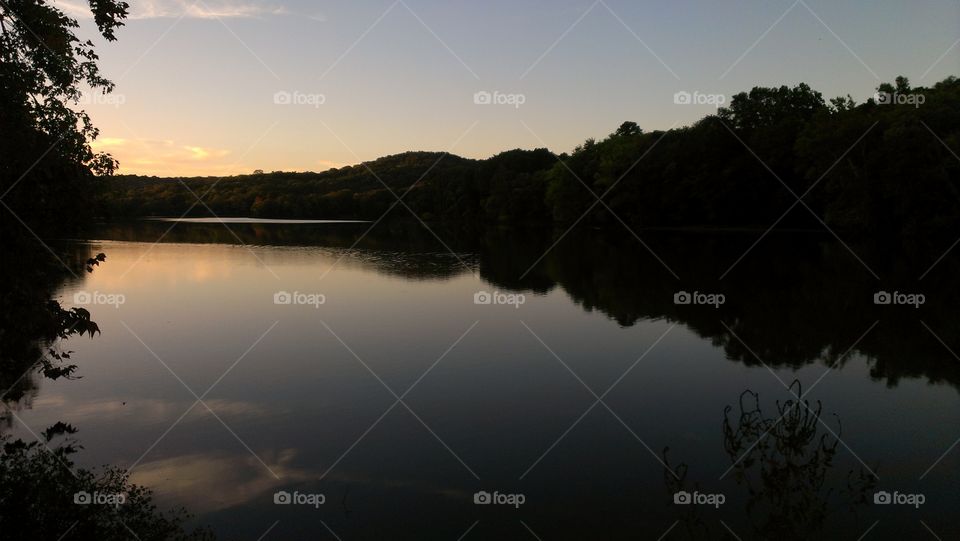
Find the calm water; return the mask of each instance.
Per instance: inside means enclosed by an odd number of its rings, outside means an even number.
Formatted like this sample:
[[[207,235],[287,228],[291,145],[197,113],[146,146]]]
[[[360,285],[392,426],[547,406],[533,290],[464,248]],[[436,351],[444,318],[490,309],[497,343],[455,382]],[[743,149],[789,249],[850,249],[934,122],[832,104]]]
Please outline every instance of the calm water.
[[[770,234],[738,262],[759,233],[645,235],[649,250],[629,235],[571,234],[558,243],[547,232],[437,233],[383,225],[361,239],[367,224],[230,224],[153,222],[102,227],[74,249],[107,254],[107,263],[57,293],[66,306],[85,301],[103,332],[93,340],[74,338],[69,343],[81,380],[41,381],[21,405],[23,420],[35,430],[61,420],[79,427],[82,466],[109,464],[132,468],[133,481],[153,487],[162,506],[184,506],[225,538],[264,539],[736,539],[859,539],[894,539],[959,538],[958,506],[960,407],[960,334],[955,261],[949,256],[919,279],[949,244],[916,253],[887,247],[843,246],[829,237]],[[873,304],[879,290],[925,294],[922,307]],[[924,495],[923,505],[875,505],[874,492]],[[677,291],[703,294],[722,294],[722,306],[674,304]],[[325,495],[323,505],[276,505],[276,492]],[[723,505],[675,505],[678,490],[705,495],[722,495]],[[474,504],[476,492],[522,495],[523,505]],[[810,406],[793,406],[790,385]],[[15,424],[9,430],[26,439],[30,434]]]

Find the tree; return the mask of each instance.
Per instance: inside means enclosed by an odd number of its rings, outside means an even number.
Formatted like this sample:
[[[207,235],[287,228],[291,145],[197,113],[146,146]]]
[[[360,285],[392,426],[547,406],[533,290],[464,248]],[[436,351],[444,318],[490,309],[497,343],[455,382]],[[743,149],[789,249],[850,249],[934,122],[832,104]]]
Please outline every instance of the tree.
[[[639,135],[643,133],[642,129],[639,126],[636,122],[630,121],[626,121],[618,128],[614,135],[619,136],[626,136]]]
[[[731,124],[735,129],[750,130],[769,126],[791,120],[806,121],[825,106],[822,94],[813,90],[804,82],[792,88],[783,85],[778,88],[755,87],[748,93],[744,91],[733,96],[729,107],[721,108],[718,113],[721,119]]]
[[[85,85],[93,93],[109,93],[115,86],[100,74],[93,42],[81,40],[75,33],[78,23],[46,0],[6,0],[0,3],[0,103],[0,133],[4,134],[0,147],[0,187],[7,201],[27,217],[54,214],[61,218],[68,212],[82,211],[92,186],[93,176],[112,174],[118,163],[108,154],[93,152],[89,143],[99,135],[88,114],[79,108]],[[90,8],[100,34],[108,41],[116,40],[115,30],[122,25],[129,6],[126,2],[115,0],[90,0]]]

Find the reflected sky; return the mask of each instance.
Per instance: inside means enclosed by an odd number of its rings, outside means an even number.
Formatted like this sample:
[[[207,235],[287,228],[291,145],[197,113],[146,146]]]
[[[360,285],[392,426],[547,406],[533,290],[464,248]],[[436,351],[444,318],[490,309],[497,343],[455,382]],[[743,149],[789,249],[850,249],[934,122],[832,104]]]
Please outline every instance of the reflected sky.
[[[90,241],[90,251],[107,253],[107,262],[80,282],[65,285],[57,297],[69,307],[78,292],[123,295],[123,304],[88,306],[102,330],[101,336],[68,341],[82,379],[45,381],[20,417],[35,430],[61,420],[80,427],[80,465],[133,467],[132,480],[155,489],[162,506],[183,505],[226,536],[255,540],[277,520],[276,538],[326,534],[326,526],[347,538],[457,538],[477,520],[476,538],[523,538],[522,520],[543,539],[583,537],[600,530],[620,539],[627,531],[655,538],[683,516],[672,503],[661,458],[668,447],[671,463],[684,462],[701,490],[728,494],[724,508],[703,512],[715,527],[720,519],[750,537],[749,493],[731,477],[720,479],[732,464],[722,445],[722,416],[746,388],[757,392],[768,408],[791,397],[777,378],[814,387],[808,399],[823,402],[824,419],[843,441],[825,482],[841,488],[848,472],[867,467],[879,474],[879,487],[928,494],[923,509],[860,506],[852,510],[835,494],[824,528],[856,538],[879,518],[893,531],[917,536],[921,517],[946,539],[957,530],[945,517],[957,504],[958,455],[949,453],[923,481],[918,480],[960,435],[960,397],[950,378],[902,377],[894,383],[876,374],[876,359],[857,350],[832,370],[822,361],[783,366],[731,361],[722,339],[706,337],[697,316],[665,313],[624,324],[607,313],[609,302],[586,303],[583,295],[604,298],[574,284],[561,260],[546,260],[569,275],[557,288],[505,288],[486,278],[500,266],[483,246],[464,268],[450,253],[385,247],[348,250],[334,243],[244,246],[219,243],[154,243],[130,239]],[[521,509],[474,506],[471,495],[478,490],[525,493],[528,502]],[[328,501],[320,508],[273,505],[274,491],[324,492]],[[584,275],[596,291],[627,262],[597,260]],[[474,304],[478,291],[523,294],[520,306]],[[323,304],[275,304],[276,293],[323,296]],[[637,298],[654,280],[622,283],[622,299]],[[852,346],[859,333],[835,337],[842,350]],[[775,339],[789,351],[790,328]],[[510,246],[496,245],[494,253],[511,253]],[[670,304],[671,288],[658,292]],[[30,437],[14,424],[13,433]]]

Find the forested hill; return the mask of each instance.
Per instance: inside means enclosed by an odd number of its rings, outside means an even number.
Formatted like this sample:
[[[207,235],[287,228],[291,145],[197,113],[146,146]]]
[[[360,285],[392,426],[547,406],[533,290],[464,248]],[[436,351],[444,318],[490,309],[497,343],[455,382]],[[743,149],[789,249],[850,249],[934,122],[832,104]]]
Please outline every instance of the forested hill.
[[[127,176],[104,179],[97,209],[105,216],[222,216],[335,219],[379,219],[403,195],[403,202],[422,219],[506,223],[570,224],[584,216],[586,226],[625,223],[632,227],[807,227],[822,228],[821,221],[836,229],[874,234],[952,232],[960,227],[960,82],[953,76],[930,87],[914,87],[902,76],[892,84],[881,84],[875,97],[857,105],[849,96],[827,100],[807,85],[756,88],[730,97],[728,106],[690,126],[674,130],[645,132],[640,125],[627,121],[603,141],[589,139],[570,153],[556,155],[545,149],[508,151],[483,161],[441,153],[410,152],[321,173],[266,173],[220,178],[167,179]],[[390,216],[410,217],[409,211],[397,207]]]
[[[318,217],[343,218],[363,217],[396,200],[389,189],[400,195],[418,180],[461,175],[474,169],[476,162],[457,156],[432,152],[407,152],[366,163],[317,173],[275,172],[225,177],[166,178],[120,175],[106,179],[105,202],[108,214],[143,216],[179,216],[194,206],[189,216],[210,216],[210,210],[221,216],[240,216],[310,218]],[[198,203],[197,196],[201,196],[204,204]],[[416,198],[410,193],[410,202]]]

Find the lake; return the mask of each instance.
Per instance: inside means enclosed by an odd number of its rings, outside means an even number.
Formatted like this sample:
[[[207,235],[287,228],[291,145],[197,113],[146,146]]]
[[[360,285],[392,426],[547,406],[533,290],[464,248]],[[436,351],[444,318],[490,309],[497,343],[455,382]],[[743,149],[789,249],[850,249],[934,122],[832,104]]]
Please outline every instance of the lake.
[[[80,428],[78,465],[130,467],[132,479],[153,489],[163,507],[183,506],[225,539],[860,539],[957,539],[960,471],[960,346],[958,262],[945,242],[922,249],[840,242],[829,234],[744,232],[650,232],[638,239],[624,232],[515,230],[459,231],[412,224],[276,223],[236,220],[229,223],[132,222],[102,225],[68,246],[79,252],[108,256],[94,272],[61,285],[56,297],[66,306],[85,305],[103,332],[93,339],[76,337],[66,342],[80,379],[40,380],[20,403],[20,418],[35,432],[60,420]],[[29,440],[31,431],[13,422],[5,430]]]

